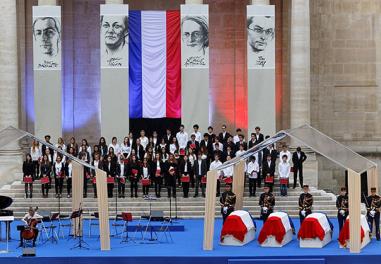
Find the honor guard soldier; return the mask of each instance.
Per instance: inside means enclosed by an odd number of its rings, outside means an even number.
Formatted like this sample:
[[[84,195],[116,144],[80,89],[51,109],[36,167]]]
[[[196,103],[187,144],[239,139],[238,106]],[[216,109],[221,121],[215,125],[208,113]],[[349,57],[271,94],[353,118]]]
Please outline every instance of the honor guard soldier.
[[[338,214],[337,215],[339,227],[339,230],[340,232],[345,222],[348,215],[349,215],[348,200],[348,196],[347,191],[345,187],[343,187],[342,186],[340,195],[337,198],[336,202],[336,206],[338,210]]]
[[[380,196],[376,194],[376,188],[372,186],[371,191],[371,195],[367,197],[367,204],[366,202],[367,210],[367,219],[370,229],[370,233],[372,233],[373,227],[373,223],[375,223],[376,233],[376,237],[379,242],[380,238],[380,214],[381,202],[381,198]]]
[[[305,217],[312,213],[313,197],[309,192],[309,186],[307,185],[303,185],[303,193],[300,195],[299,200],[299,210],[300,223],[301,225],[305,218]]]
[[[264,188],[264,193],[260,194],[259,205],[261,208],[261,214],[260,218],[265,222],[270,214],[273,212],[273,209],[275,205],[275,199],[274,195],[270,192],[270,187],[267,185],[265,185]]]
[[[226,188],[225,192],[223,192],[220,198],[221,212],[223,220],[223,224],[224,223],[226,219],[235,209],[236,199],[236,195],[232,192],[231,188],[231,184],[226,184]]]

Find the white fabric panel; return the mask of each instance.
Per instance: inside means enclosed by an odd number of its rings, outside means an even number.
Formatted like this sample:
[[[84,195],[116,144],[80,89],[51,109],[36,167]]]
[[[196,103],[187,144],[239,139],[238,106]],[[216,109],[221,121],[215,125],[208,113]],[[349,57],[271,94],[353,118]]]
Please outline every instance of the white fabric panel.
[[[321,213],[313,213],[309,215],[305,218],[313,218],[317,219],[321,226],[325,232],[331,231],[331,229],[329,223],[325,214]]]
[[[361,215],[361,226],[363,229],[366,236],[366,232],[370,232],[370,229],[365,215]]]
[[[245,225],[247,228],[247,230],[254,228],[253,220],[252,219],[250,215],[247,211],[242,210],[238,210],[233,212],[229,215],[235,215],[240,217],[242,221]]]
[[[276,212],[271,214],[270,213],[269,217],[276,217],[280,218],[284,227],[286,232],[290,230],[291,230],[291,226],[289,221],[289,217],[288,217],[287,213],[281,212]]]
[[[166,116],[166,11],[142,11],[141,17],[142,23],[142,85],[143,117],[156,118],[161,118]]]

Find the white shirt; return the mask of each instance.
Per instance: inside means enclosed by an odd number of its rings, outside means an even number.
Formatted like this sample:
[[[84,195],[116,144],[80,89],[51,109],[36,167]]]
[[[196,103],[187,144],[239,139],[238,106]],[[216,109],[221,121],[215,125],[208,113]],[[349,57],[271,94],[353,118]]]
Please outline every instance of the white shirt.
[[[248,163],[247,168],[247,172],[249,176],[248,177],[252,179],[256,179],[258,177],[259,167],[258,162],[255,160],[253,163],[252,161]]]
[[[94,167],[97,168],[98,168],[99,161],[98,160],[94,160]]]
[[[188,158],[192,166],[194,165],[194,161],[196,160],[196,155],[192,154],[194,155],[189,155],[189,157]]]
[[[149,178],[148,171],[148,167],[143,167],[143,178],[145,179]]]
[[[290,170],[290,164],[287,162],[283,162],[283,161],[279,163],[278,168],[279,177],[282,178],[289,178]]]
[[[121,151],[120,145],[119,144],[115,144],[115,145],[111,143],[110,143],[108,148],[108,152],[112,146],[113,150],[114,148],[114,151],[115,155],[119,155]]]
[[[63,165],[62,161],[58,163],[58,162],[55,163],[55,167],[56,171],[55,170],[56,175],[58,175],[62,172],[61,171]]]
[[[123,178],[124,176],[125,178],[124,173],[125,164],[123,162],[121,163],[120,164],[120,175],[119,176]]]
[[[33,151],[33,147],[31,147],[31,151],[30,152],[32,159],[32,161],[37,161],[41,156],[41,151],[37,146]]]
[[[170,153],[174,154],[176,152],[177,148],[176,144],[170,144],[169,149]]]
[[[34,216],[32,218],[29,213],[25,214],[25,216],[20,220],[22,221],[26,224],[28,224],[28,221],[31,219],[42,219],[43,217],[37,213],[35,212]]]
[[[140,142],[144,149],[146,149],[147,146],[149,142],[148,138],[145,136],[144,137],[140,137]]]
[[[202,168],[201,170],[202,164],[202,160],[198,160],[198,171],[199,173],[197,174],[202,175]]]
[[[240,157],[245,151],[244,150],[240,151],[242,150],[238,150],[235,155],[237,156],[235,157]]]
[[[234,144],[235,144],[240,141],[239,138],[238,134],[237,136],[236,134],[233,138],[233,140]]]
[[[211,162],[210,167],[210,168],[208,169],[213,170],[220,166],[221,164],[222,166],[222,162],[218,160],[218,161],[213,160],[215,161]]]
[[[230,167],[225,168],[222,170],[225,177],[231,177],[233,174],[233,166],[228,166]]]
[[[65,144],[61,145],[59,144],[55,144],[55,146],[56,148],[61,147],[62,150],[65,151],[66,151],[66,145]]]
[[[121,153],[123,154],[127,154],[129,155],[131,151],[131,146],[130,148],[131,144],[130,146],[123,144],[120,145]]]
[[[288,151],[284,151],[282,150],[279,154],[280,159],[282,159],[282,158],[285,154],[287,157],[287,162],[290,162],[292,157],[291,152],[287,150]]]
[[[218,142],[219,148],[219,150],[223,151],[223,144],[220,142]],[[215,144],[213,144],[213,150],[216,150]]]
[[[201,137],[202,137],[200,132],[198,130],[197,132],[193,132],[192,135],[195,135],[195,140],[200,143],[201,141]]]
[[[179,146],[180,149],[185,149],[187,145],[188,139],[188,134],[185,132],[178,132],[176,135],[176,136]]]
[[[67,177],[70,178],[72,177],[72,164],[71,162],[68,166],[68,173]]]

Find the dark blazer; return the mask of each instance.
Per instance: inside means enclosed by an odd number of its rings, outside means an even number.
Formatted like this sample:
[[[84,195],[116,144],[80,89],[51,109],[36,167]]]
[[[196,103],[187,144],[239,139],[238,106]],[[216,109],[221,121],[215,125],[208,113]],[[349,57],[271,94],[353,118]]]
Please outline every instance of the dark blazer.
[[[200,147],[200,145],[198,141],[192,142],[190,139],[187,144],[187,149],[189,149],[192,144],[195,144],[195,153],[197,153]]]
[[[183,163],[182,161],[179,167],[180,174],[182,175],[183,174],[187,174],[188,176],[191,172],[192,168],[191,164],[189,160],[187,160],[187,172],[185,173],[185,164],[184,160]]]
[[[275,162],[271,160],[270,165],[269,167],[268,164],[267,159],[264,159],[262,166],[262,174],[263,178],[267,176],[266,175],[269,173],[272,176],[274,176],[275,172],[275,166],[276,168]]]
[[[296,168],[302,168],[304,162],[307,158],[307,157],[303,151],[300,152],[300,159],[298,156],[296,151],[295,151],[292,156],[293,167],[294,166]]]
[[[121,171],[121,167],[120,164],[117,164],[116,175],[121,176],[127,176],[128,170],[128,163],[127,165],[125,162],[123,171]]]
[[[205,176],[206,176],[206,175],[208,171],[208,165],[205,159],[201,159],[201,176],[199,173],[199,164],[200,160],[198,158],[196,161],[195,159],[193,170],[194,168],[194,175],[198,177]]]
[[[253,147],[257,144],[259,143],[255,140],[254,143],[250,138],[250,141],[248,143],[248,147],[249,149]]]
[[[255,134],[256,140],[257,143],[256,144],[262,143],[260,142],[264,141],[264,135],[261,133],[259,133],[258,137],[257,134]]]
[[[103,145],[101,146],[100,144],[99,148],[100,152],[100,156],[104,157],[107,156],[108,152],[108,148],[107,145]]]
[[[142,145],[135,145],[134,149],[136,154],[137,160],[143,160],[145,153],[144,149]],[[138,150],[139,148],[139,152]]]
[[[219,141],[220,139],[221,143],[223,143],[227,142],[227,140],[230,135],[227,131],[225,134],[225,135],[224,137],[222,132],[220,133],[219,134]]]
[[[23,169],[22,167],[23,173],[23,175],[26,176],[32,176],[33,178],[35,177],[34,173],[35,175],[35,168],[33,163],[31,162],[33,161],[28,162],[24,161],[23,164]]]
[[[166,143],[169,144],[172,142],[173,136],[172,134],[168,135],[166,133],[163,137]]]
[[[213,151],[213,145],[211,140],[210,139],[206,142],[203,138],[203,140],[201,140],[200,144],[200,148],[204,148],[203,147],[207,149],[208,153],[208,155],[211,155]]]
[[[49,177],[50,177],[52,167],[50,163],[45,163],[47,164],[42,164],[40,168],[41,178],[44,174],[45,175]]]
[[[112,161],[110,163],[110,167],[109,169],[109,164],[107,161],[103,163],[103,169],[106,173],[108,177],[109,176],[115,177],[117,172],[117,163],[116,163]]]
[[[62,177],[65,173],[65,164],[61,161],[62,164],[61,169],[61,171],[60,169],[62,175],[61,175]],[[55,177],[59,176],[56,174],[56,163],[54,163],[53,168],[54,177]]]
[[[270,154],[270,150],[268,148],[264,148],[262,152],[263,152],[263,160],[267,160],[266,159],[269,154],[271,156],[271,160],[274,162],[276,161],[278,153],[276,149],[272,149]]]
[[[241,144],[241,142],[237,142],[235,145],[235,151],[238,151]],[[243,146],[244,146],[244,150],[247,150],[247,143],[246,142],[242,142]]]

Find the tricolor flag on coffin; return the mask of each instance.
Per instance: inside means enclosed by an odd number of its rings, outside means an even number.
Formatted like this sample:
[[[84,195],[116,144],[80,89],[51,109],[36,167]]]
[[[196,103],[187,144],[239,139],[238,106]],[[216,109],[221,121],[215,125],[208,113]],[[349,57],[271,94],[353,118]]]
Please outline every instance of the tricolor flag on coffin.
[[[129,11],[129,92],[130,118],[181,118],[181,56],[180,33],[180,11]]]

